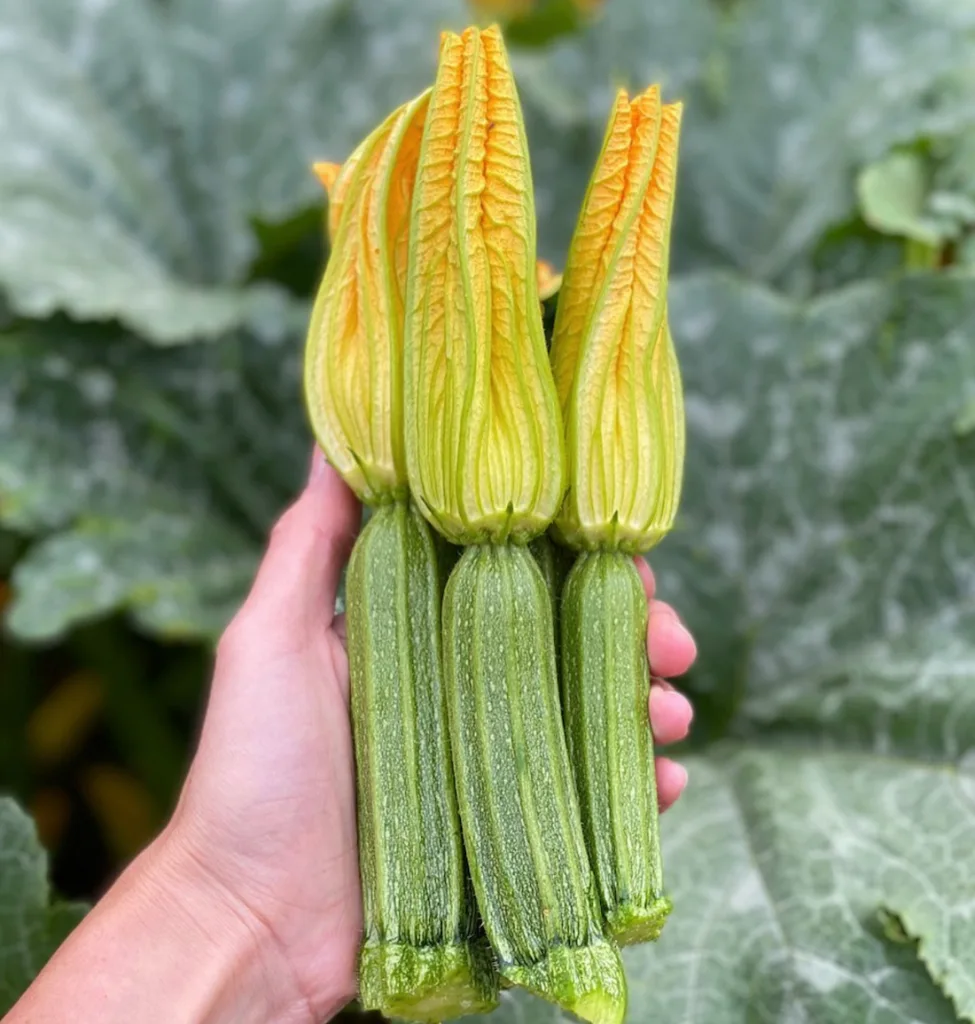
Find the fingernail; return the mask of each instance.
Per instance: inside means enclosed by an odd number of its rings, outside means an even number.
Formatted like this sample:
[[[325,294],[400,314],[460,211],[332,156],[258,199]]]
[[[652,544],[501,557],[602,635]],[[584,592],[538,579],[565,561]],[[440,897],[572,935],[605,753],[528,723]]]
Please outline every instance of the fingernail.
[[[693,635],[688,628],[681,623],[680,627],[688,643],[693,649],[696,657],[697,645]]]
[[[681,618],[673,606],[666,602],[661,601],[655,603],[653,610],[654,614],[663,616],[678,624],[683,625]]]
[[[686,768],[680,763],[674,763],[674,771],[675,775],[679,780],[679,787],[681,791],[685,788],[688,780],[688,773]]]
[[[323,453],[320,448],[316,445],[313,450],[309,472],[308,481],[309,486],[322,477],[325,471],[327,463]]]

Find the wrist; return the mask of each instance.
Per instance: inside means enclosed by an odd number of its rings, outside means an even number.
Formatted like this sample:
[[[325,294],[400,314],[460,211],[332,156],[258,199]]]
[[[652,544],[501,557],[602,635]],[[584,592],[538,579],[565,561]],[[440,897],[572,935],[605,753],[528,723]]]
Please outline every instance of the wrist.
[[[61,1024],[69,1006],[71,1018],[105,1024],[175,1024],[318,1024],[294,982],[285,957],[257,920],[252,920],[209,878],[170,831],[143,852],[69,937],[6,1019],[11,1024]]]
[[[170,827],[148,847],[122,878],[131,898],[161,940],[180,946],[185,970],[188,1019],[201,1024],[255,1024],[273,1021],[282,1024],[314,1024],[308,1000],[301,993],[286,958],[271,929],[235,897],[215,875],[176,828]]]

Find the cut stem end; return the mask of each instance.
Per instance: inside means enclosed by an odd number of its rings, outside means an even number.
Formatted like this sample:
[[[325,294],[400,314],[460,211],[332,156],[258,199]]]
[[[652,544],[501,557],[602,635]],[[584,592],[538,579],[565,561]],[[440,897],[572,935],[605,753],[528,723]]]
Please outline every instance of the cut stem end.
[[[647,906],[639,906],[633,903],[624,903],[617,907],[606,917],[606,928],[620,947],[657,940],[672,909],[672,903],[668,897],[660,897]]]
[[[359,966],[360,1001],[364,1009],[381,1011],[384,1015],[425,1024],[436,1024],[444,1020],[469,1014],[492,1012],[498,1004],[498,981],[490,951],[485,941],[436,946],[419,947],[404,943],[367,941],[361,950]]]
[[[626,1014],[627,994],[624,971],[617,947],[604,939],[597,939],[585,947],[555,947],[538,963],[531,965],[501,965],[500,970],[503,978],[593,1024],[621,1024]]]

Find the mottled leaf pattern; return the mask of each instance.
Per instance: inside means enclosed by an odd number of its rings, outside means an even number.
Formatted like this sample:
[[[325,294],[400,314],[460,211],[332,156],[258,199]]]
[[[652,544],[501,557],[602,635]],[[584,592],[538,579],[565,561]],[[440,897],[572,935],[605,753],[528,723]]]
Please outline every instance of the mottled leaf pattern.
[[[975,941],[970,900],[958,901],[959,860],[967,860],[975,834],[971,779],[941,765],[861,754],[727,747],[706,760],[690,759],[691,784],[679,805],[662,819],[663,845],[675,910],[658,943],[624,951],[630,990],[628,1023],[775,1024],[812,1021],[835,1024],[869,1020],[891,1024],[950,1024],[957,1019],[951,1003],[932,981],[911,946],[890,941],[878,913],[886,901],[924,902],[951,950],[942,965],[970,992]],[[544,1005],[523,996],[509,996],[494,1019],[500,1024],[568,1021]],[[965,1017],[972,1019],[970,995]]]
[[[897,643],[907,631],[931,622],[949,639],[959,618],[975,601],[975,495],[970,482],[975,461],[975,435],[958,433],[955,423],[975,395],[975,279],[961,273],[911,276],[892,284],[862,283],[802,305],[724,276],[685,279],[671,290],[671,315],[687,391],[688,451],[685,497],[676,529],[654,558],[664,586],[700,635],[701,656],[695,682],[731,715],[740,703],[741,720],[769,722],[809,697],[810,685],[826,686],[870,645]]]
[[[287,345],[240,337],[174,351],[149,349],[127,335],[60,325],[0,334],[0,520],[15,529],[43,534],[16,568],[8,622],[17,633],[34,638],[53,638],[76,621],[129,606],[148,629],[175,636],[215,636],[245,594],[270,523],[298,489],[310,446],[301,405],[299,377],[300,348],[295,337]]]
[[[278,331],[289,299],[271,285],[245,283],[257,249],[251,218],[282,219],[322,199],[310,165],[317,159],[342,160],[388,112],[429,84],[435,67],[437,31],[465,16],[462,0],[385,0],[381,3],[291,0],[179,0],[163,5],[148,0],[0,0],[0,190],[5,210],[0,229],[0,285],[16,311],[37,317],[63,310],[80,319],[118,319],[151,340],[169,343],[216,336],[239,326]]]

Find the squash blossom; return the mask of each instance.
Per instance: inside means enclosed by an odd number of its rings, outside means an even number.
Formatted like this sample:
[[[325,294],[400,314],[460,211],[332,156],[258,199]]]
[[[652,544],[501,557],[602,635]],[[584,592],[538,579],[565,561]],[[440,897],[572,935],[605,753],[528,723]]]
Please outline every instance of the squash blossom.
[[[683,398],[678,365],[667,319],[667,283],[670,235],[675,189],[681,104],[662,105],[657,87],[631,100],[624,91],[619,94],[581,213],[564,274],[551,350],[551,362],[566,426],[569,489],[555,526],[562,540],[576,549],[616,548],[630,552],[647,551],[673,526],[681,489],[685,444]]]
[[[633,100],[619,93],[570,249],[556,320],[550,357],[567,429],[569,488],[554,528],[564,541],[581,552],[564,583],[560,608],[562,712],[585,836],[607,930],[620,945],[656,939],[672,906],[664,892],[652,737],[647,714],[650,680],[646,641],[648,613],[646,595],[631,554],[648,549],[671,529],[680,493],[684,452],[684,425],[681,383],[667,320],[667,275],[681,105],[661,106],[659,89],[653,88]]]
[[[535,217],[527,147],[519,101],[498,29],[443,36],[437,81],[431,97],[414,197],[405,321],[405,437],[410,486],[434,524],[455,544],[468,544],[488,540],[527,540],[544,530],[561,504],[564,479],[562,425],[547,358],[537,279]]]
[[[315,170],[330,192],[328,219],[331,254],[311,316],[305,362],[305,393],[314,432],[329,461],[364,502],[374,504],[406,495],[407,474],[402,425],[402,340],[410,213],[429,92],[399,108],[360,144],[344,165],[317,164]]]

